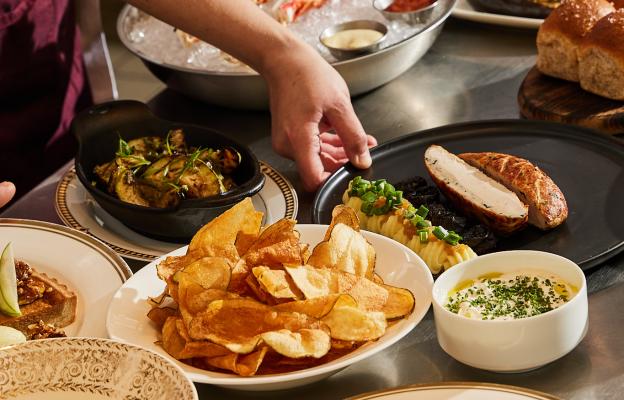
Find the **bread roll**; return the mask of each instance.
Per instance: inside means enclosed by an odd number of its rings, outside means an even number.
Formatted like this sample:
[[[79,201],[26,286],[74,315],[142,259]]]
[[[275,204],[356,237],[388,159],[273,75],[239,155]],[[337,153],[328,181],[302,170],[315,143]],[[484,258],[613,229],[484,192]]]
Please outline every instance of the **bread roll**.
[[[581,40],[591,29],[598,20],[615,10],[613,5],[608,0],[565,0],[561,6],[553,11],[540,27],[537,38],[538,57],[537,62],[537,67],[542,73],[571,81],[579,81],[578,70],[578,50]]]
[[[624,9],[620,9],[600,20],[581,42],[579,53],[579,75],[581,87],[590,92],[615,100],[624,100]]]

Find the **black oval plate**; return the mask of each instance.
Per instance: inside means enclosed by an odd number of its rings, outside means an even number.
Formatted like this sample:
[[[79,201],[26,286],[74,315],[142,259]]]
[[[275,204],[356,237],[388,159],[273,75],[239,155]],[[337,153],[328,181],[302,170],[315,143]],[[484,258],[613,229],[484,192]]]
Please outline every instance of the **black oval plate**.
[[[497,120],[456,124],[432,129],[405,136],[379,146],[372,150],[373,166],[367,170],[357,170],[349,163],[332,175],[316,195],[313,208],[313,223],[330,223],[332,207],[341,203],[341,197],[351,179],[359,175],[371,180],[384,178],[393,183],[419,175],[431,182],[423,162],[424,151],[430,144],[440,144],[453,153],[495,151],[522,157],[536,164],[550,176],[563,192],[569,208],[569,217],[565,223],[549,232],[532,227],[499,241],[497,250],[525,249],[547,251],[563,256],[577,263],[584,269],[590,269],[616,254],[624,249],[624,143],[614,138],[586,129],[560,124],[521,120]]]

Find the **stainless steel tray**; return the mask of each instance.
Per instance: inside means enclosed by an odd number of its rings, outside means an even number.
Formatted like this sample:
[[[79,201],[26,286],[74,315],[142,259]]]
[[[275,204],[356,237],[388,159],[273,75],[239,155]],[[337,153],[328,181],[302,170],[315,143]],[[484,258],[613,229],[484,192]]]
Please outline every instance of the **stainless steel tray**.
[[[170,88],[199,100],[227,107],[251,109],[268,109],[268,96],[265,82],[257,73],[227,73],[193,69],[160,62],[136,50],[128,36],[130,30],[128,24],[132,6],[126,5],[119,14],[117,21],[117,32],[123,44],[144,62],[150,71]],[[422,30],[407,39],[374,53],[343,61],[336,62],[332,64],[345,80],[352,96],[364,93],[380,86],[394,79],[415,64],[429,49],[436,39],[455,4],[456,0],[439,0],[438,9],[429,22],[424,25]]]

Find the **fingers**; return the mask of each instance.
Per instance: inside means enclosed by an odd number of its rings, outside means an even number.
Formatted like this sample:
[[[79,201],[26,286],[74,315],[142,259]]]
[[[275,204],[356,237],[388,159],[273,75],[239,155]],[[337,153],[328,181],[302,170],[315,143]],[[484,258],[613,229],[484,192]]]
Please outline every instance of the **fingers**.
[[[328,121],[335,130],[342,142],[346,153],[350,161],[358,168],[364,169],[370,167],[371,160],[368,148],[369,139],[355,113],[351,104],[348,99],[337,107],[332,108],[326,111],[326,116]]]
[[[294,154],[294,158],[298,168],[305,189],[309,191],[315,191],[330,174],[325,168],[320,156],[321,150],[321,141],[318,129],[318,123],[310,122],[301,127],[301,132],[294,132],[290,131],[286,133],[290,141]]]
[[[12,182],[3,182],[1,183],[0,184],[0,207],[2,207],[8,203],[13,197],[15,193],[16,189]]]

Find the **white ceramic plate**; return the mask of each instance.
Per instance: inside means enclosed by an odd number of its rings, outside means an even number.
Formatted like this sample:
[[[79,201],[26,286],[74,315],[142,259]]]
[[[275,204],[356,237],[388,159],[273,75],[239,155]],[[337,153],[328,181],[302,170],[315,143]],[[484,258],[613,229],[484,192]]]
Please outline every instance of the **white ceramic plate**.
[[[249,377],[241,377],[231,374],[201,370],[182,363],[178,363],[193,381],[244,390],[279,390],[302,385],[320,380],[335,373],[388,347],[406,335],[421,321],[431,304],[432,275],[424,262],[414,253],[406,247],[388,238],[369,232],[363,232],[365,237],[373,244],[377,254],[376,271],[388,284],[410,289],[415,297],[415,310],[409,317],[390,327],[384,336],[375,342],[364,345],[346,356],[316,367],[290,373]],[[142,346],[170,357],[159,345],[155,344],[159,337],[159,332],[146,316],[150,308],[146,299],[160,295],[165,287],[165,283],[157,278],[155,269],[160,259],[149,264],[138,272],[115,294],[108,311],[106,323],[109,337]],[[314,245],[322,240],[327,228],[327,225],[296,225],[301,235],[301,242]],[[185,247],[173,252],[169,255],[182,255],[187,251]]]
[[[7,242],[12,242],[16,258],[28,262],[33,268],[46,274],[64,284],[77,295],[77,313],[75,322],[63,329],[68,336],[99,337],[107,337],[104,318],[109,303],[113,295],[132,274],[125,262],[113,251],[101,242],[83,233],[67,227],[40,221],[0,218],[0,247],[4,248]]]
[[[478,11],[466,0],[458,0],[452,12],[452,16],[462,19],[483,23],[498,25],[521,28],[538,29],[543,21],[544,19],[520,17],[498,14]]]
[[[180,368],[157,354],[135,346],[103,339],[85,338],[62,338],[33,341],[0,350],[3,367],[0,371],[0,399],[37,400],[44,398],[48,400],[111,399],[126,399],[145,400],[160,399],[193,400],[198,398],[195,387]]]
[[[178,248],[180,244],[156,240],[137,233],[126,226],[102,209],[77,179],[74,168],[71,168],[58,183],[55,199],[55,207],[58,215],[66,225],[86,233],[104,242],[120,255],[127,258],[142,261],[151,261]],[[266,175],[265,185],[257,195],[253,196],[254,207],[265,214],[265,224],[270,224],[282,218],[295,218],[297,214],[298,204],[296,192],[290,183],[278,172],[266,163],[260,162],[262,172]]]
[[[444,400],[450,399],[457,400],[536,400],[558,400],[554,396],[518,387],[503,385],[483,383],[459,382],[445,382],[437,384],[426,384],[386,390],[362,395],[350,398],[348,400]]]

